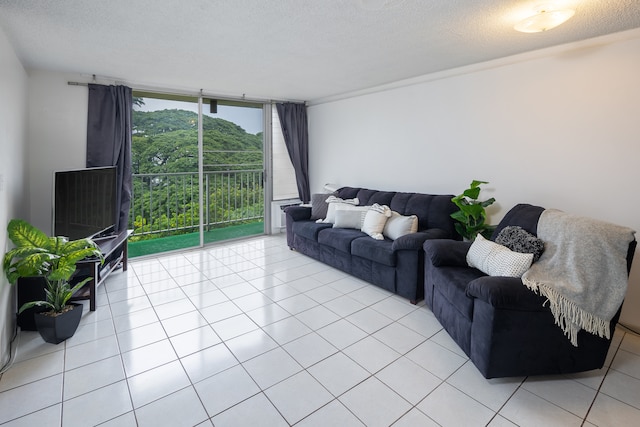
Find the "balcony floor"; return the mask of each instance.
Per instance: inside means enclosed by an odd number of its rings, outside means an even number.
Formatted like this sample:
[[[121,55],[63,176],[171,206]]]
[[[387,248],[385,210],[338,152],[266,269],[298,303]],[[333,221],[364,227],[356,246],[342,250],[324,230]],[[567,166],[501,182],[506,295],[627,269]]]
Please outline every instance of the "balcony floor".
[[[138,257],[182,249],[197,247],[199,244],[199,233],[189,233],[185,234],[158,238],[154,239],[138,241],[128,243],[128,256],[131,258]],[[264,221],[254,223],[230,226],[209,231],[204,233],[204,239],[205,243],[212,243],[250,236],[259,235],[264,233]]]

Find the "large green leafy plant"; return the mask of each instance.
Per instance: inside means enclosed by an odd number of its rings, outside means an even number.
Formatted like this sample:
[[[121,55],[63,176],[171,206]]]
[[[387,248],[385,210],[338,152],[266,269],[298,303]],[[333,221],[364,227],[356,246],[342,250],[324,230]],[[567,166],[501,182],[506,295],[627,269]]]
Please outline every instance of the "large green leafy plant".
[[[468,188],[461,194],[452,198],[452,202],[460,209],[450,216],[457,221],[454,226],[456,230],[462,237],[473,241],[479,233],[484,237],[489,238],[496,227],[485,223],[487,217],[485,208],[496,202],[493,197],[484,201],[478,200],[482,184],[487,184],[489,182],[473,180]]]
[[[26,303],[20,307],[19,312],[35,306],[43,306],[55,313],[61,313],[65,311],[68,302],[72,295],[92,278],[87,278],[71,287],[70,280],[76,270],[76,262],[88,257],[98,257],[104,262],[102,254],[95,243],[90,239],[82,239],[70,241],[65,237],[50,237],[34,226],[23,220],[14,219],[9,222],[7,229],[9,238],[16,247],[6,253],[3,260],[3,268],[6,276],[10,283],[15,284],[19,278],[41,276],[46,280],[45,301],[34,301]]]

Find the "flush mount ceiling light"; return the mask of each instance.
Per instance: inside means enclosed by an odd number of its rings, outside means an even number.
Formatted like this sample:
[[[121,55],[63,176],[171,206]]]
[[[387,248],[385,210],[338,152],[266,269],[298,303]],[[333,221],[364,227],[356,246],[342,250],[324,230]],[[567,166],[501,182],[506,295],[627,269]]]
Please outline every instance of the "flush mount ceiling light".
[[[575,13],[575,11],[571,9],[556,9],[552,6],[548,5],[542,5],[535,8],[535,14],[520,21],[514,26],[514,29],[521,32],[530,33],[541,32],[549,30],[558,26],[570,19]]]

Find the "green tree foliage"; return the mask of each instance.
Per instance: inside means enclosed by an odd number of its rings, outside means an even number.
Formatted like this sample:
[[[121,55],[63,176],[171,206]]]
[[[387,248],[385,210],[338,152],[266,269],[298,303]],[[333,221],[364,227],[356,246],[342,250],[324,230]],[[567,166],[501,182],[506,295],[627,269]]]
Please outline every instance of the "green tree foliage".
[[[134,177],[133,190],[134,195],[130,222],[135,228],[135,234],[152,233],[157,236],[196,231],[199,224],[198,200],[199,188],[198,175],[198,115],[189,111],[174,109],[150,112],[133,111],[132,159],[133,173],[142,177]],[[205,182],[209,194],[205,195],[207,209],[205,219],[207,228],[231,223],[251,222],[245,218],[262,219],[264,208],[262,177],[263,162],[262,153],[262,133],[253,136],[234,123],[218,118],[203,116],[203,154],[205,173],[211,172]]]

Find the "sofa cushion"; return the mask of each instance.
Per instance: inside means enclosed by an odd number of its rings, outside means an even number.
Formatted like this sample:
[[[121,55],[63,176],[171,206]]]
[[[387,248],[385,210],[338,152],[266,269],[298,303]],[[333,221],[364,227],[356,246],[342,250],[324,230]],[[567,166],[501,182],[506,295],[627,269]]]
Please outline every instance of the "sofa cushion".
[[[337,197],[339,197],[343,199],[350,199],[355,198],[358,196],[358,192],[362,189],[359,188],[349,187],[342,187],[336,191],[337,195]]]
[[[529,269],[533,260],[533,254],[525,254],[512,251],[506,247],[485,239],[482,235],[478,234],[471,246],[466,257],[469,266],[476,268],[485,273],[491,276],[520,277]]]
[[[393,267],[396,265],[396,257],[395,252],[392,248],[393,241],[387,240],[375,240],[368,237],[354,239],[351,244],[351,251],[352,255],[366,259],[385,265]]]
[[[343,228],[327,228],[320,231],[318,235],[318,243],[328,246],[345,253],[349,254],[351,251],[351,244],[353,240],[362,237],[367,236],[359,230]],[[368,236],[367,239],[371,239]]]
[[[357,197],[362,205],[371,205],[370,198],[378,192],[379,191],[375,190],[360,188],[357,193]]]
[[[292,226],[293,233],[314,241],[318,241],[318,233],[324,229],[331,228],[333,224],[321,223],[317,223],[313,221],[295,221]]]
[[[366,202],[361,200],[361,204],[366,205],[372,205],[376,204],[382,205],[386,205],[388,206],[391,202],[393,198],[397,193],[395,192],[376,191],[370,195]]]

